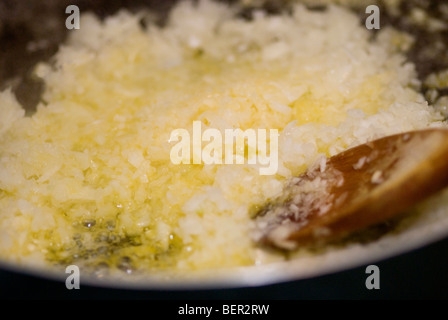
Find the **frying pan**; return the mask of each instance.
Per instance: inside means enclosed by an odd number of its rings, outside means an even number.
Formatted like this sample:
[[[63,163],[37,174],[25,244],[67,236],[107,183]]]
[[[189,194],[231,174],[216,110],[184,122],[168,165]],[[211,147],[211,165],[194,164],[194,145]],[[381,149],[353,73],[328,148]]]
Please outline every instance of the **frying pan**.
[[[77,5],[81,12],[92,11],[102,18],[112,14],[123,8],[133,11],[149,9],[156,14],[157,22],[162,25],[170,9],[178,1],[172,0],[119,0],[115,1],[97,0],[64,0],[28,1],[0,0],[0,89],[11,87],[17,98],[29,115],[35,111],[43,89],[43,83],[32,77],[32,68],[38,61],[48,61],[56,52],[67,36],[65,8],[69,5]],[[375,262],[413,250],[448,237],[448,213],[443,217],[431,220],[415,228],[411,227],[393,235],[393,241],[380,237],[376,240],[319,255],[257,267],[244,267],[225,270],[193,273],[187,277],[178,277],[171,275],[141,275],[117,277],[112,280],[105,277],[94,275],[83,277],[83,283],[107,287],[139,289],[172,289],[219,288],[257,286],[293,280],[311,278]],[[448,6],[444,6],[438,1],[411,0],[403,1],[394,7],[387,1],[368,1],[368,4],[377,4],[381,10],[381,29],[390,25],[415,36],[415,43],[407,54],[409,60],[415,64],[418,76],[422,83],[420,90],[430,103],[436,103],[439,98],[448,95],[448,88],[435,88],[425,85],[425,79],[431,74],[448,68],[448,30],[443,28],[431,28],[413,19],[416,10],[422,10],[431,16],[441,21],[448,22]],[[252,10],[260,7],[271,13],[286,11],[293,1],[284,0],[280,1],[240,1],[244,4],[240,16],[249,17]],[[20,266],[4,261],[0,263],[3,269],[64,281],[67,275],[53,270]],[[367,1],[339,1],[344,2],[359,15],[360,21],[366,18],[365,8]],[[314,10],[324,10],[327,3],[338,1],[303,1]],[[224,1],[231,4],[239,1]],[[447,110],[442,104],[441,111]]]

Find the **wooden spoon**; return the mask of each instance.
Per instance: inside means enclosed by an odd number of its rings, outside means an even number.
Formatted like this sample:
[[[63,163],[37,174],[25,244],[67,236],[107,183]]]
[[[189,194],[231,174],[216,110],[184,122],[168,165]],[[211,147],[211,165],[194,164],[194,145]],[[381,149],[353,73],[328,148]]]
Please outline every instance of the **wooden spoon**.
[[[256,240],[261,243],[287,250],[295,249],[299,245],[337,239],[368,227],[385,221],[402,213],[424,199],[448,186],[448,129],[427,129],[425,130],[408,132],[379,139],[350,149],[323,161],[300,176],[292,179],[285,195],[260,210],[256,216]]]

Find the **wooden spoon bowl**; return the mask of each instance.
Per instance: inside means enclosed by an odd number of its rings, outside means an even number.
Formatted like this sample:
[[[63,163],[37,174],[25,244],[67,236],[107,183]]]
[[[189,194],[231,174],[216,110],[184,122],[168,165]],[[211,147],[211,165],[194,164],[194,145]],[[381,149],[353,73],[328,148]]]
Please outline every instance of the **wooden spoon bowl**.
[[[448,129],[427,129],[389,136],[354,147],[330,158],[298,177],[291,180],[287,195],[268,205],[258,212],[256,219],[257,232],[256,240],[261,243],[283,249],[292,250],[303,244],[337,239],[390,219],[405,212],[416,204],[448,186]]]

